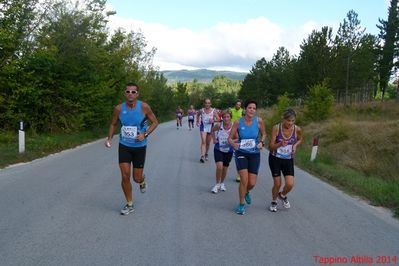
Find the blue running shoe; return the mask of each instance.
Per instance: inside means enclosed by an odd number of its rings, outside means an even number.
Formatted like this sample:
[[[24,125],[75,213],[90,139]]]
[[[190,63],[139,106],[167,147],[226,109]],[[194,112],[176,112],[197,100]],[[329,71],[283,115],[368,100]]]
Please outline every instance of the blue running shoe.
[[[249,192],[248,191],[245,195],[245,200],[248,205],[252,204],[251,203],[251,197]]]
[[[245,209],[246,209],[244,204],[239,204],[239,205],[236,210],[236,213],[240,215],[244,215],[245,213]]]

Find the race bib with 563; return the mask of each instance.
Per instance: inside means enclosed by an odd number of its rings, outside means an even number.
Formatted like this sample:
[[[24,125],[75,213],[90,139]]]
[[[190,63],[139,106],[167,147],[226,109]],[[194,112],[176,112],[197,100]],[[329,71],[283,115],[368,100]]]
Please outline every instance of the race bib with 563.
[[[136,126],[122,126],[121,131],[122,138],[123,138],[128,141],[134,141],[136,139],[138,130]]]

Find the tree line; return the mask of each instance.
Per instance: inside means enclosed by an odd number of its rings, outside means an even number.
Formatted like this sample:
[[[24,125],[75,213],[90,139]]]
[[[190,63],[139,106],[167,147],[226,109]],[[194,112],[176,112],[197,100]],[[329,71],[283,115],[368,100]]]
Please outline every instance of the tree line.
[[[387,22],[380,18],[379,23],[380,34],[376,36],[366,33],[364,28],[362,28],[357,13],[351,9],[340,25],[335,37],[331,27],[324,27],[320,30],[315,30],[300,44],[300,52],[297,57],[291,56],[286,48],[280,47],[270,61],[262,58],[255,63],[250,72],[246,77],[238,96],[244,98],[259,98],[261,106],[270,106],[276,103],[279,96],[284,94],[293,99],[299,104],[308,97],[310,92],[313,87],[322,85],[327,87],[337,102],[349,104],[353,101],[368,101],[378,98],[395,98],[399,89],[389,84],[390,77],[399,66],[399,27],[398,0],[391,0],[391,5]]]
[[[256,62],[244,81],[234,81],[222,76],[214,78],[210,83],[191,82],[168,85],[167,80],[151,63],[157,49],[148,47],[145,37],[141,32],[127,31],[119,29],[111,33],[107,27],[109,17],[116,13],[105,11],[106,0],[89,0],[72,2],[68,0],[0,0],[0,130],[14,130],[20,120],[26,121],[30,129],[36,132],[71,132],[105,127],[109,121],[114,106],[123,100],[123,88],[126,83],[133,81],[141,86],[141,98],[150,104],[158,117],[165,117],[173,113],[178,104],[184,109],[191,104],[197,108],[201,107],[204,98],[211,98],[215,107],[224,108],[232,106],[237,97],[244,99],[256,98],[261,106],[270,106],[276,103],[280,95],[287,95],[299,103],[309,95],[310,87],[320,84],[328,86],[338,100],[343,94],[346,102],[351,93],[361,90],[366,97],[375,97],[379,87],[382,95],[391,93],[388,81],[398,57],[398,0],[392,0],[387,21],[380,20],[380,36],[364,33],[356,12],[350,11],[333,38],[332,28],[326,27],[312,32],[301,44],[299,56],[294,58],[284,47],[279,48],[271,60],[261,59]]]

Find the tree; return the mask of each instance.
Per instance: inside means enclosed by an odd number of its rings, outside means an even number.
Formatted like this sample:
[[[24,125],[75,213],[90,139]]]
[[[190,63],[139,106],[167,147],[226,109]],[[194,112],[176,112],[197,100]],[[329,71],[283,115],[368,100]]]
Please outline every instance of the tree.
[[[345,71],[344,79],[345,93],[345,103],[348,103],[349,89],[350,85],[350,81],[351,67],[353,63],[353,57],[357,51],[360,45],[365,32],[365,28],[362,29],[360,25],[360,20],[358,19],[358,15],[354,10],[350,10],[347,14],[347,18],[344,19],[343,23],[341,23],[335,40],[336,56],[337,61],[338,59],[338,69],[344,69]],[[344,61],[344,67],[341,66]]]
[[[332,58],[332,54],[331,50],[333,45],[332,34],[332,28],[324,27],[320,31],[314,30],[300,46],[301,49],[299,55],[298,61],[295,68],[297,79],[298,96],[305,97],[308,93],[308,88],[311,86],[322,82],[328,78],[330,73],[330,66]]]
[[[394,58],[399,56],[399,23],[398,0],[391,0],[389,9],[388,10],[388,20],[386,21],[379,18],[380,25],[376,25],[380,30],[379,38],[384,43],[380,49],[379,71],[380,85],[382,93],[381,100],[384,101],[384,96],[394,65]]]

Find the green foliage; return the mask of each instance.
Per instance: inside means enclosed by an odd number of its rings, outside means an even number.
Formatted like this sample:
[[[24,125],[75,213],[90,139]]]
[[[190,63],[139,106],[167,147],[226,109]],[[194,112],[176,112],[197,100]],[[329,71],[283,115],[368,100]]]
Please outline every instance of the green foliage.
[[[288,96],[286,92],[285,94],[278,97],[277,103],[273,106],[272,111],[273,109],[273,114],[271,120],[271,125],[274,125],[280,122],[284,111],[288,109],[290,105],[290,101]]]
[[[379,19],[379,25],[376,26],[380,29],[379,39],[380,37],[380,43],[383,43],[383,45],[380,49],[380,57],[378,69],[379,73],[379,77],[380,85],[382,93],[380,98],[383,100],[384,96],[394,65],[395,58],[397,59],[399,55],[399,11],[398,0],[390,0],[390,6],[388,12],[388,20]]]
[[[311,87],[310,90],[309,96],[305,102],[305,106],[306,110],[305,113],[305,117],[312,121],[318,121],[325,120],[330,114],[332,110],[332,107],[334,103],[334,97],[329,89],[326,85],[322,83],[323,84],[318,84]]]

